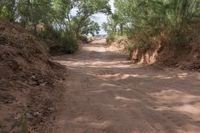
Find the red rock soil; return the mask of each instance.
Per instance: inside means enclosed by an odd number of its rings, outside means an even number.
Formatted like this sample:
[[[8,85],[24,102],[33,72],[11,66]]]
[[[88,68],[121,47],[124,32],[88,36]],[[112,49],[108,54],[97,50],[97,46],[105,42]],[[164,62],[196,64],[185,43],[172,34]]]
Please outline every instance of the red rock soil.
[[[0,133],[39,133],[41,128],[53,118],[53,114],[56,110],[56,104],[61,97],[62,87],[60,83],[59,83],[62,79],[62,74],[65,70],[59,65],[51,61],[46,51],[43,47],[45,44],[26,31],[22,28],[16,25],[12,24],[5,20],[0,20]]]
[[[197,72],[193,72],[185,70],[171,69],[161,69],[135,65],[126,59],[127,55],[120,53],[115,49],[110,49],[105,47],[105,40],[101,40],[95,41],[91,44],[86,44],[74,55],[67,55],[55,57],[55,61],[65,66],[69,69],[67,75],[61,76],[64,72],[63,68],[59,65],[51,61],[45,51],[40,44],[43,43],[22,29],[7,22],[1,20],[0,25],[0,133],[95,133],[199,133],[200,129],[200,74]],[[63,86],[59,83],[62,81]]]

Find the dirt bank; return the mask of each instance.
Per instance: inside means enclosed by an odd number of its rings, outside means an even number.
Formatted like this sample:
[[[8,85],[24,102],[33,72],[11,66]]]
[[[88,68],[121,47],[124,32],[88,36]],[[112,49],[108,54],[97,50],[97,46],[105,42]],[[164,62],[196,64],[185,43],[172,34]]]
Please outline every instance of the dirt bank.
[[[166,37],[159,36],[152,39],[154,43],[150,43],[148,48],[133,48],[130,58],[134,63],[145,64],[152,64],[171,67],[177,67],[183,69],[193,70],[198,71],[200,72],[200,30],[200,23],[196,23],[185,27],[183,35],[179,37],[179,38],[173,35],[170,35],[172,36],[166,38]],[[171,39],[170,41],[168,40]]]
[[[16,25],[12,24],[5,20],[0,20],[0,117],[0,133],[16,133],[39,132],[40,128],[45,125],[46,121],[52,118],[52,113],[56,111],[55,104],[61,96],[61,91],[62,87],[59,82],[63,79],[62,73],[65,71],[63,67],[51,61],[44,47],[45,44],[32,35],[27,32],[22,28]]]

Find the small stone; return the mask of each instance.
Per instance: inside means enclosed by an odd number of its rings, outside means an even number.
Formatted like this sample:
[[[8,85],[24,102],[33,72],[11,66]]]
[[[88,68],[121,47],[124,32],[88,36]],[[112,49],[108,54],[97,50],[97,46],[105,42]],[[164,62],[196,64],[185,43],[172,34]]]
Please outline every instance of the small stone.
[[[36,76],[34,75],[30,78],[32,79],[36,79]]]
[[[30,113],[26,113],[26,118],[29,119],[33,119],[33,115]]]
[[[42,114],[39,112],[34,112],[33,115],[36,116],[40,116]]]

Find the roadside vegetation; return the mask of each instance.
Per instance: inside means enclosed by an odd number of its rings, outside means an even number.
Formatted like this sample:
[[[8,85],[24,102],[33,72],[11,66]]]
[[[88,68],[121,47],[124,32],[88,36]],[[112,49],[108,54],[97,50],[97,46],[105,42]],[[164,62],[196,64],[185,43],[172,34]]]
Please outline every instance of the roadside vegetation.
[[[110,12],[110,7],[107,0],[49,0],[4,0],[0,2],[0,16],[8,19],[12,22],[18,23],[19,24],[36,35],[47,41],[51,50],[54,50],[66,53],[72,53],[76,51],[78,47],[77,42],[79,40],[88,40],[85,36],[89,34],[93,35],[99,32],[100,26],[95,22],[91,20],[91,16],[96,13],[106,13],[106,14]]]
[[[128,36],[130,41],[129,46],[130,54],[133,50],[135,48],[143,49],[143,51],[156,47],[161,44],[169,45],[173,47],[178,47],[181,51],[181,47],[190,43],[196,39],[198,35],[198,28],[194,26],[200,23],[200,0],[124,0],[115,0],[115,10],[113,14],[109,16],[109,22],[104,24],[104,28],[108,33],[107,42],[112,42],[116,36],[124,36],[122,35]]]
[[[118,133],[128,133],[132,131],[139,133],[158,133],[162,132],[173,133],[179,132],[196,133],[200,130],[200,121],[199,117],[200,111],[200,73],[200,29],[200,0],[4,0],[0,0],[0,119],[0,133],[78,133],[82,132],[87,133],[97,133],[102,132],[109,133],[113,132]],[[108,33],[106,43],[104,35],[96,36],[99,32],[103,33],[98,23],[92,20],[99,13],[107,14],[108,18],[108,22],[103,24],[103,28]],[[81,46],[81,50],[77,54],[71,55],[59,55],[73,53],[79,48],[79,44],[87,44]],[[175,69],[165,69],[166,66],[187,69],[186,71]],[[111,10],[113,1],[115,6],[115,11]],[[130,55],[130,60],[127,60],[128,54]],[[51,57],[49,53],[57,56]],[[196,72],[191,72],[187,70],[193,70]],[[99,21],[103,20],[101,17]]]

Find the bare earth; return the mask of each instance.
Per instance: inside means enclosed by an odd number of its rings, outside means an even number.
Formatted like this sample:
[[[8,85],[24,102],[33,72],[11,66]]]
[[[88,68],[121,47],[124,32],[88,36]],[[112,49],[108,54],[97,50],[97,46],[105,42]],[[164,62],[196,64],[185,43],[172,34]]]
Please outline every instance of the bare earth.
[[[84,46],[76,55],[68,55],[57,57],[54,59],[67,67],[68,71],[67,81],[65,81],[66,91],[64,92],[64,103],[60,104],[60,109],[55,120],[54,125],[45,131],[49,133],[200,133],[200,73],[191,72],[172,69],[161,69],[149,67],[140,67],[132,64],[126,59],[126,55],[120,54],[114,50],[106,49],[103,44],[106,40],[100,40]]]

